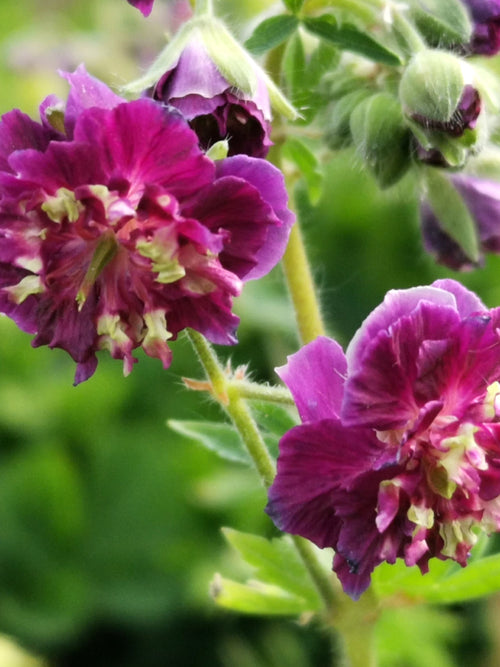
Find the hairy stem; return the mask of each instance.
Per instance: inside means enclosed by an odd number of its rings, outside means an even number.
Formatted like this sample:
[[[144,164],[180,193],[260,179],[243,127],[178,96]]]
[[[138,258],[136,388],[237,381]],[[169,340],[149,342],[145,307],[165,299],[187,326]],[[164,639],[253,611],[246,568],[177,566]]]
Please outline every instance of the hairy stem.
[[[275,474],[275,465],[273,460],[246,403],[239,393],[237,384],[231,382],[227,377],[212,347],[200,333],[192,330],[187,330],[187,334],[194,348],[211,384],[213,395],[225,410],[231,419],[254,463],[256,469],[263,484],[267,488],[272,484]],[[335,593],[332,585],[331,576],[325,571],[315,555],[312,545],[301,537],[293,537],[294,543],[311,578],[324,602],[327,612],[331,615],[335,602]]]

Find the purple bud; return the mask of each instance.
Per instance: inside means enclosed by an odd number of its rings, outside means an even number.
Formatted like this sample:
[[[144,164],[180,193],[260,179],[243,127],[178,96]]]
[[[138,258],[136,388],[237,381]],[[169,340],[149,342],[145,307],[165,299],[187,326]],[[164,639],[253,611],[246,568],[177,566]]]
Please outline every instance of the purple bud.
[[[475,54],[490,56],[494,55],[500,51],[500,0],[463,0],[464,4],[468,7],[474,25],[472,37],[469,47],[471,52]]]
[[[153,98],[175,107],[184,115],[197,135],[202,148],[207,149],[215,143],[225,139],[229,140],[229,155],[244,154],[254,157],[265,157],[271,144],[269,136],[271,113],[266,85],[263,80],[258,80],[257,91],[253,97],[242,92],[229,83],[207,52],[203,44],[192,40],[183,50],[175,66],[162,76],[152,91]]]
[[[457,138],[461,136],[468,129],[474,129],[481,110],[481,100],[478,92],[472,85],[465,85],[462,96],[456,109],[449,120],[441,121],[425,117],[420,114],[412,114],[412,119],[427,129],[441,131],[452,137]]]
[[[454,174],[449,177],[452,184],[464,201],[475,224],[481,251],[486,252],[500,253],[500,183],[492,180],[475,177],[464,174]],[[421,223],[425,247],[435,257],[438,262],[456,270],[467,270],[477,267],[467,256],[456,241],[447,233],[440,221],[428,203],[424,202],[421,208]]]

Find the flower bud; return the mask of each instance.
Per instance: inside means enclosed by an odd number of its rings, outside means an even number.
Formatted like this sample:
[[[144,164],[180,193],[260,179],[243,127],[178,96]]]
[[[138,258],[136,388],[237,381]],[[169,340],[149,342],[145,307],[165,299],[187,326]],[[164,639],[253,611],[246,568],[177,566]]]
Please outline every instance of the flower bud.
[[[477,258],[471,256],[454,232],[460,220],[460,215],[453,215],[453,229],[445,219],[449,212],[441,210],[432,202],[425,201],[421,208],[421,221],[424,244],[428,252],[432,254],[438,262],[456,270],[470,270],[483,263],[483,252],[490,252],[500,255],[500,182],[489,178],[483,178],[463,173],[449,175],[448,188],[453,189],[455,198],[462,202],[463,215],[467,215],[472,222],[478,241],[479,253]]]
[[[204,15],[196,17],[184,24],[144,76],[126,87],[127,92],[137,93],[147,90],[147,95],[175,107],[183,114],[197,134],[202,148],[207,149],[218,141],[229,139],[229,155],[242,153],[256,157],[264,157],[271,143],[270,138],[271,105],[279,112],[290,118],[296,118],[298,114],[267,75],[229,33],[223,23],[211,16]]]
[[[410,134],[404,120],[399,102],[391,95],[387,93],[379,93],[369,97],[356,106],[350,117],[350,128],[353,140],[358,153],[373,172],[382,187],[387,187],[395,183],[405,173],[410,163]]]
[[[410,62],[401,79],[399,93],[401,101],[409,117],[415,120],[425,127],[430,127],[447,131],[447,127],[454,126],[453,120],[463,94],[466,83],[466,68],[464,62],[450,53],[437,50],[426,50],[416,54]]]
[[[482,106],[480,95],[472,82],[472,68],[461,59],[449,53],[436,50],[429,50],[419,53],[413,58],[401,79],[399,92],[401,101],[409,118],[409,123],[416,141],[416,155],[420,161],[437,166],[446,166],[459,167],[464,164],[470,152],[477,148],[485,130],[483,118],[480,114]]]

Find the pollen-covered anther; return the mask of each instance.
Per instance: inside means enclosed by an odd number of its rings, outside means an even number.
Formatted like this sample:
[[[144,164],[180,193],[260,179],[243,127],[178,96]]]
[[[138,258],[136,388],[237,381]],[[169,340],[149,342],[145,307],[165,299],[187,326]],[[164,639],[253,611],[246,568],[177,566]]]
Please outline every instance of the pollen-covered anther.
[[[81,203],[77,200],[73,191],[61,186],[57,191],[55,196],[49,196],[41,206],[41,208],[53,222],[62,223],[66,219],[72,223],[76,222],[84,209]]]

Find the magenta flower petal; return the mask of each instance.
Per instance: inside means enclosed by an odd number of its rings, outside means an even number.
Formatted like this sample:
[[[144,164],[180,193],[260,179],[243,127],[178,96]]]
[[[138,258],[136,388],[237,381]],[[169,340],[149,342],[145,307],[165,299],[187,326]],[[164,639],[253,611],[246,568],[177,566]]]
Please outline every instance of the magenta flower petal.
[[[149,16],[153,8],[154,0],[127,0],[129,4],[136,8],[140,10],[145,17]]]
[[[68,136],[71,136],[74,129],[75,123],[80,114],[87,108],[96,107],[111,109],[124,102],[125,100],[117,95],[107,86],[102,82],[87,73],[84,65],[80,65],[73,73],[65,72],[60,72],[60,75],[68,81],[70,85],[70,90],[67,101],[65,111],[65,125]]]
[[[10,171],[8,163],[8,158],[14,151],[29,148],[35,148],[42,151],[47,147],[53,136],[43,127],[18,110],[12,110],[2,116],[2,120],[0,124],[0,171]]]
[[[268,225],[266,239],[256,254],[256,264],[245,276],[245,280],[256,279],[266,275],[282,256],[286,248],[291,228],[295,220],[295,216],[288,207],[288,197],[282,173],[270,163],[260,160],[240,155],[217,162],[217,173],[218,177],[233,176],[245,180],[255,187],[264,201],[272,210],[273,223]],[[235,226],[235,232],[239,234],[243,230],[241,225]]]
[[[330,419],[334,417],[339,417],[344,389],[344,383],[347,372],[347,363],[341,347],[337,342],[322,336],[289,357],[286,365],[276,369],[277,373],[291,391],[302,422],[312,422],[322,419]]]

